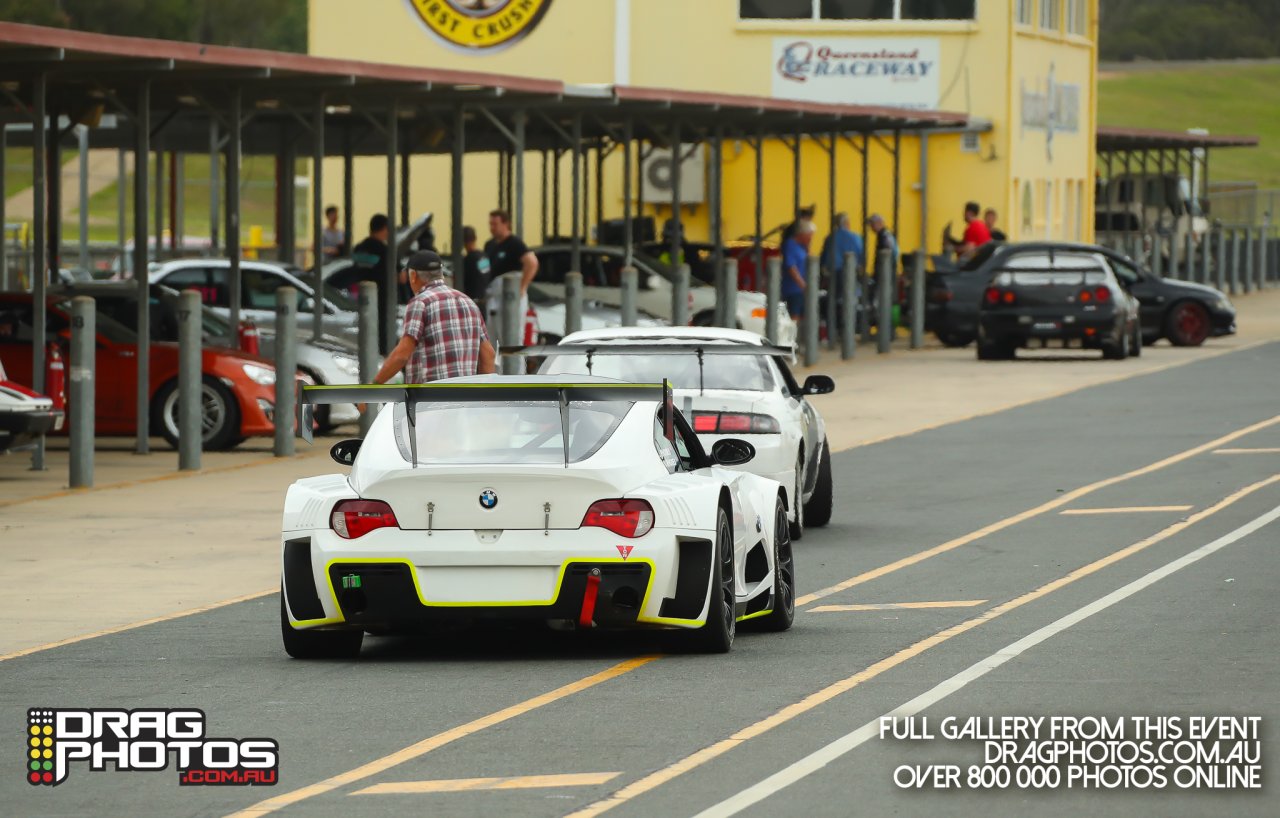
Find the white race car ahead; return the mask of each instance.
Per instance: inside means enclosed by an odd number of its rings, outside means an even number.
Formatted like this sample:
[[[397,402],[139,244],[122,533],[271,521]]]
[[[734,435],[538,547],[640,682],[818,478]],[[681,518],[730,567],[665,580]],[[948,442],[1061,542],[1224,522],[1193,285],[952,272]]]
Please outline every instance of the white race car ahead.
[[[790,627],[794,616],[794,571],[784,493],[777,482],[736,469],[755,455],[753,445],[733,437],[718,441],[709,455],[673,403],[670,387],[589,377],[568,378],[475,376],[412,386],[314,386],[301,390],[299,430],[308,440],[315,403],[387,403],[364,440],[344,440],[333,447],[333,457],[352,471],[300,480],[288,489],[283,516],[281,625],[285,650],[296,658],[355,656],[366,631],[399,631],[443,621],[480,619],[541,620],[557,627],[683,629],[694,648],[712,653],[730,650],[739,620],[776,632]]]
[[[726,437],[743,437],[753,443],[757,454],[743,469],[780,481],[786,494],[793,541],[802,537],[805,526],[825,526],[831,518],[834,491],[829,448],[823,419],[806,397],[834,391],[834,382],[826,375],[811,375],[798,385],[787,364],[792,349],[772,346],[760,335],[742,330],[707,327],[631,328],[584,330],[566,336],[558,346],[525,349],[525,354],[546,356],[539,372],[550,375],[600,375],[632,381],[667,379],[673,384],[676,404],[690,420],[705,448]]]

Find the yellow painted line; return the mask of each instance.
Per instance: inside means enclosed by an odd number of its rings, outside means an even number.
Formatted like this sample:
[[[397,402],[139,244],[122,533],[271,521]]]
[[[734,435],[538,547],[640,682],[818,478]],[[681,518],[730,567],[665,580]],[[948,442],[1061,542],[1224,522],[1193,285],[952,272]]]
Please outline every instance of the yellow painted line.
[[[0,508],[35,502],[110,490],[115,490],[168,481],[241,470],[274,463],[284,462],[291,459],[307,459],[325,452],[318,450],[314,452],[279,458],[270,456],[243,463],[191,471],[177,471],[152,477],[143,478],[84,488],[67,489],[36,496],[0,501]]]
[[[1192,509],[1193,505],[1170,505],[1166,506],[1138,506],[1126,507],[1069,509],[1061,511],[1059,515],[1070,516],[1080,516],[1110,514],[1141,513],[1173,512],[1188,511]]]
[[[1276,339],[1266,339],[1247,343],[1237,347],[1208,351],[1194,358],[1171,362],[1136,372],[1121,374],[1114,377],[1077,385],[1049,394],[1016,401],[960,417],[943,420],[906,430],[859,442],[853,445],[833,450],[839,452],[876,444],[976,419],[1070,395],[1085,389],[1112,384],[1166,371],[1202,361],[1255,348],[1273,343]],[[814,366],[803,369],[816,370],[826,365],[820,361]],[[920,350],[910,354],[920,354]]]
[[[1174,535],[1261,489],[1280,482],[1280,473],[1241,489],[1212,506],[1171,525],[1153,535],[1086,565],[1023,595],[994,607],[977,616],[928,637],[850,676],[840,680],[738,731],[732,735],[679,760],[630,784],[611,795],[569,815],[568,818],[592,818],[619,806],[711,761],[752,739],[794,719],[937,646],[1101,570]]]
[[[1280,454],[1280,448],[1226,448],[1216,450],[1212,453],[1222,455],[1251,454]]]
[[[619,776],[620,772],[592,773],[524,776],[434,780],[384,783],[375,785],[356,791],[352,795],[400,794],[425,794],[475,791],[553,788],[602,785]]]
[[[660,656],[652,655],[626,660],[605,670],[432,736],[400,750],[320,782],[270,798],[233,814],[228,818],[245,818],[265,815],[347,785],[381,773],[400,764],[420,757],[436,749],[628,673],[656,660]]]
[[[1046,503],[990,524],[970,533],[856,576],[815,592],[797,598],[795,604],[801,606],[865,583],[963,546],[1053,510],[1060,508],[1097,491],[1137,477],[1147,475],[1220,447],[1224,444],[1280,423],[1280,415],[1267,419],[1138,469],[1098,481],[1062,494]]]
[[[810,613],[876,611],[893,610],[939,609],[975,607],[989,600],[960,600],[958,601],[943,601],[921,602],[853,604],[843,605],[826,605],[810,609]]]
[[[0,655],[0,662],[92,639],[115,634],[142,627],[187,617],[270,595],[278,592],[279,588],[270,588],[191,609],[104,629],[98,631],[23,649],[6,654]]]

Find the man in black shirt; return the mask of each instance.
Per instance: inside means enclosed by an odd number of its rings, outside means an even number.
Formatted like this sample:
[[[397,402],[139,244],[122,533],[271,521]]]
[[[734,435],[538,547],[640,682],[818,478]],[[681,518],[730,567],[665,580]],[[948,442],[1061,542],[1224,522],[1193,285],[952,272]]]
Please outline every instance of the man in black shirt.
[[[362,271],[360,280],[381,283],[385,278],[386,255],[388,251],[389,221],[385,214],[377,213],[370,219],[368,236],[356,245],[352,250],[352,259]]]
[[[512,232],[510,214],[502,209],[490,212],[489,225],[492,237],[485,245],[484,254],[489,264],[490,280],[496,282],[506,273],[521,272],[521,296],[520,313],[522,317],[528,313],[527,289],[537,274],[539,266],[537,257],[520,238]],[[500,305],[489,304],[488,313],[500,315]]]
[[[464,259],[464,274],[462,278],[462,291],[470,297],[479,305],[483,305],[483,301],[490,281],[490,263],[488,257],[477,248],[477,235],[475,229],[470,226],[463,226],[463,239],[465,252]]]

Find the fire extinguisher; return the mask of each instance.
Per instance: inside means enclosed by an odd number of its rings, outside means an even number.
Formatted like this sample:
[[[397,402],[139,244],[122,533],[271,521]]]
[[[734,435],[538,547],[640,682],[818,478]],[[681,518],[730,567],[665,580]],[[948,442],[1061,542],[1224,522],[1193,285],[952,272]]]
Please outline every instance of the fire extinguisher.
[[[66,406],[65,381],[65,371],[64,362],[58,344],[50,343],[47,348],[46,394],[52,399],[54,410],[65,410]]]
[[[239,327],[238,335],[239,349],[247,354],[260,355],[260,341],[258,329],[253,321],[250,320],[246,321],[242,321]]]
[[[525,318],[524,329],[524,338],[523,343],[526,347],[535,345],[537,337],[537,313],[531,305],[527,310]]]

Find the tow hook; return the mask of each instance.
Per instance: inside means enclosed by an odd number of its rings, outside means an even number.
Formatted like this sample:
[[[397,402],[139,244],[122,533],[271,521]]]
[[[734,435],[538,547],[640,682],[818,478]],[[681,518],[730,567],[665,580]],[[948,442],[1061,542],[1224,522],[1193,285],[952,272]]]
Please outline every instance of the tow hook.
[[[578,622],[579,626],[583,628],[590,628],[593,624],[594,611],[599,587],[601,580],[601,570],[597,567],[593,567],[587,577],[582,607]]]

